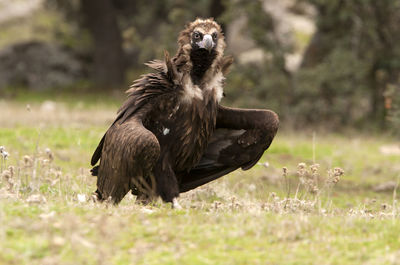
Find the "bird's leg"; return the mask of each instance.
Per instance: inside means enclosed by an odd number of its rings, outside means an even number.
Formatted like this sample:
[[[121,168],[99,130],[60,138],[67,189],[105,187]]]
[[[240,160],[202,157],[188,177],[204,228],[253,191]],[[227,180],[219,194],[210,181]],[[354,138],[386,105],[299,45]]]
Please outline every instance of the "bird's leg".
[[[156,182],[156,186],[157,194],[161,197],[164,202],[169,202],[173,203],[179,195],[179,191],[178,182],[175,173],[172,169],[169,163],[161,160],[155,167],[154,174]]]
[[[172,202],[172,208],[175,209],[179,210],[183,208],[182,207],[179,203],[177,199],[178,198],[174,198]]]

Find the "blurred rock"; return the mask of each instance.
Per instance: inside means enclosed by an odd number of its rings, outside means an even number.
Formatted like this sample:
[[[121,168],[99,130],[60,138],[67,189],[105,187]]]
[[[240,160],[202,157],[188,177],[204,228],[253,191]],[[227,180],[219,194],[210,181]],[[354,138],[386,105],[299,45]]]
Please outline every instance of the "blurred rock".
[[[279,1],[269,0],[263,0],[262,5],[265,12],[271,15],[275,26],[275,30],[274,37],[284,46],[299,46],[296,35],[311,37],[316,29],[314,21],[315,11],[311,6],[304,3],[300,6],[296,1],[290,0],[283,0]],[[272,58],[271,54],[266,54],[265,50],[259,48],[250,35],[247,24],[247,18],[245,14],[241,14],[234,19],[231,23],[227,25],[227,38],[228,48],[232,53],[237,55],[238,60],[240,64],[257,63],[261,63],[266,59]],[[293,51],[293,53],[285,55],[287,70],[294,72],[299,68],[302,58],[302,49]],[[267,30],[264,34],[268,34]]]
[[[5,23],[11,20],[15,19],[22,18],[33,12],[42,6],[43,0],[28,0],[18,1],[0,0],[0,24]]]
[[[375,186],[373,190],[376,192],[383,192],[392,191],[396,188],[397,184],[395,181],[387,181],[389,182],[382,183],[376,186]]]
[[[34,90],[42,90],[47,88],[64,87],[73,84],[87,75],[85,69],[82,64],[74,53],[57,45],[33,41],[29,42],[19,43],[10,46],[0,51],[0,88],[10,86],[20,86],[27,87]]]

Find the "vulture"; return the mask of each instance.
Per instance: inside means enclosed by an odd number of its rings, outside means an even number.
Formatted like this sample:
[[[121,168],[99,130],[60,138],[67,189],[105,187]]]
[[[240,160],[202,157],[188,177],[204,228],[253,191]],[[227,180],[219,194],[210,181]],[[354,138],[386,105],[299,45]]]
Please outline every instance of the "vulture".
[[[151,61],[145,64],[154,70],[136,80],[127,92],[127,98],[118,112],[116,119],[103,136],[91,159],[92,174],[97,177],[97,189],[95,193],[98,200],[110,200],[117,205],[129,191],[137,197],[138,202],[147,203],[160,195],[164,202],[171,202],[173,207],[179,207],[177,200],[179,194],[193,189],[223,176],[239,168],[246,170],[254,166],[268,148],[277,132],[279,122],[277,114],[270,110],[233,108],[220,105],[220,101],[224,95],[223,88],[225,76],[234,59],[230,56],[224,56],[225,42],[221,27],[212,19],[197,19],[187,25],[179,35],[177,53],[172,59],[166,51],[163,59]]]

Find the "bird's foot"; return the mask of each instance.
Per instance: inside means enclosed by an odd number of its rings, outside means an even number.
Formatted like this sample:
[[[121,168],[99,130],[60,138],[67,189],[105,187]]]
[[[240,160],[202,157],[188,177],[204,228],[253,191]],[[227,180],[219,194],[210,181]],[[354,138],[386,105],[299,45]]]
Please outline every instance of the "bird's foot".
[[[172,208],[174,209],[181,210],[182,208],[182,207],[179,203],[177,199],[178,198],[174,198],[172,201]]]
[[[91,201],[96,202],[102,202],[103,200],[103,199],[100,192],[98,191],[100,190],[96,190],[96,191],[92,193],[90,197]]]

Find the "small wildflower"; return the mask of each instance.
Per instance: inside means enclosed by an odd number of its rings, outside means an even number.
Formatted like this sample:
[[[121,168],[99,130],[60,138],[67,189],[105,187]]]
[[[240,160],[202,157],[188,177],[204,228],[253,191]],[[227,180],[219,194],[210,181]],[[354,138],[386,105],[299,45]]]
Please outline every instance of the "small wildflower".
[[[300,184],[305,185],[307,184],[307,180],[303,177],[300,177],[299,180]]]
[[[299,163],[298,166],[299,171],[301,169],[305,169],[306,165],[305,163]]]
[[[79,202],[85,202],[86,200],[86,195],[84,194],[78,194],[77,197]]]
[[[214,209],[217,210],[222,204],[222,203],[218,201],[214,201]]]
[[[318,164],[314,164],[310,166],[311,172],[314,174],[318,172],[320,165]]]
[[[1,154],[3,158],[3,159],[7,159],[9,157],[9,153],[3,150],[1,153]]]
[[[288,172],[288,171],[287,167],[284,167],[282,168],[283,172],[283,176],[287,176]]]
[[[32,158],[30,156],[26,155],[23,157],[23,162],[25,167],[28,167],[32,165]]]
[[[50,148],[46,148],[45,151],[45,152],[48,157],[50,162],[53,161],[54,157],[52,152]]]
[[[9,180],[12,176],[11,172],[8,170],[4,170],[2,174],[1,175],[4,179]]]
[[[310,193],[315,194],[317,194],[319,190],[317,186],[316,185],[312,185],[314,186],[311,186]]]
[[[307,175],[308,173],[306,168],[306,164],[304,163],[299,163],[297,167],[297,175],[298,173],[299,177],[303,177]]]
[[[9,166],[8,169],[11,175],[12,178],[14,176],[15,168],[14,166]]]
[[[344,170],[338,167],[334,168],[334,174],[335,176],[339,176],[339,177],[343,175],[344,175]]]
[[[328,172],[328,176],[329,176],[327,180],[328,183],[336,184],[337,183],[340,181],[340,177],[344,174],[344,170],[340,168],[337,167],[332,170],[329,170]]]
[[[26,109],[29,113],[31,111],[31,107],[30,104],[28,104],[26,105]]]

